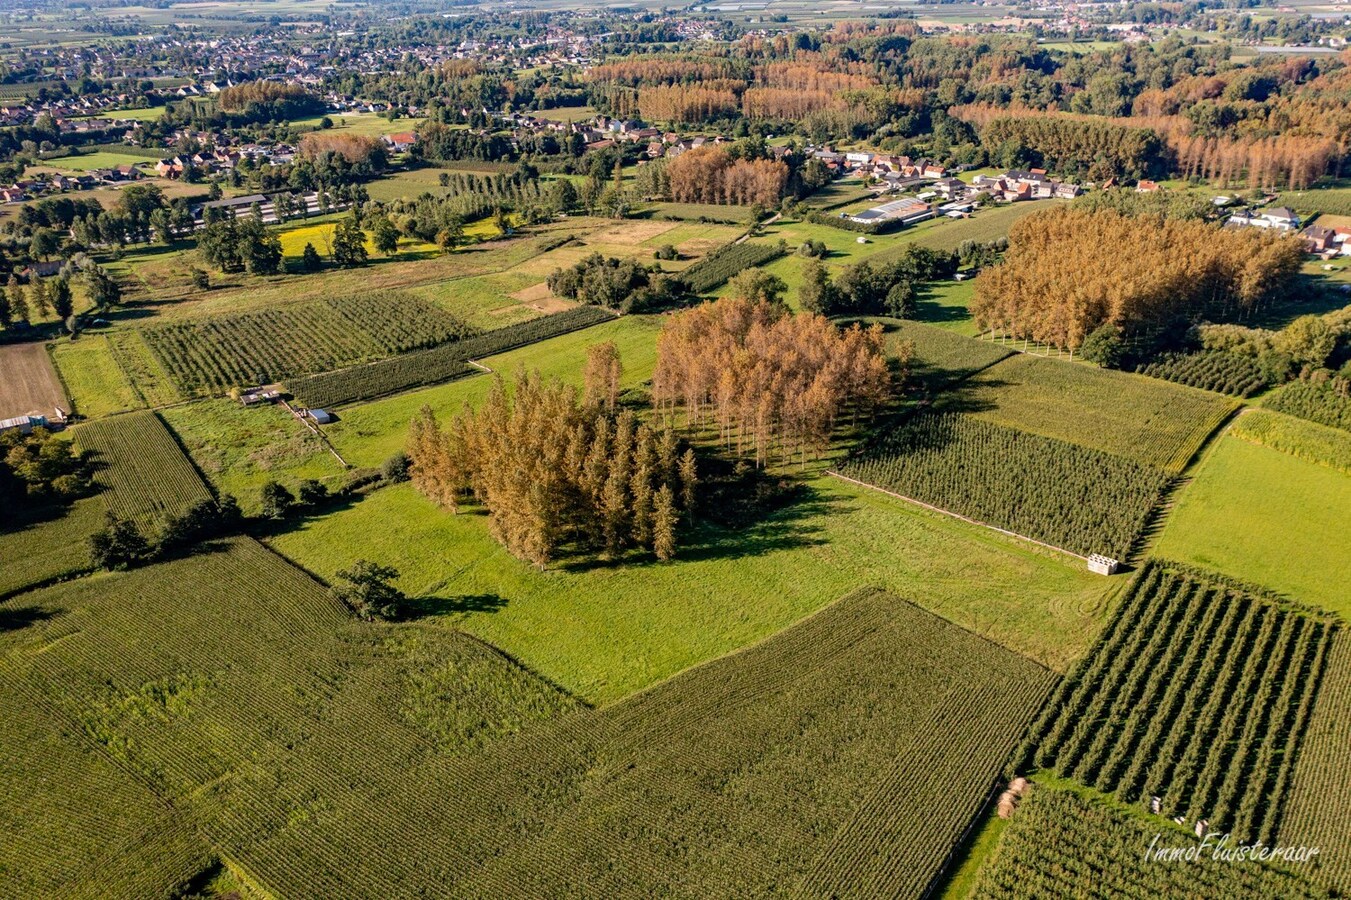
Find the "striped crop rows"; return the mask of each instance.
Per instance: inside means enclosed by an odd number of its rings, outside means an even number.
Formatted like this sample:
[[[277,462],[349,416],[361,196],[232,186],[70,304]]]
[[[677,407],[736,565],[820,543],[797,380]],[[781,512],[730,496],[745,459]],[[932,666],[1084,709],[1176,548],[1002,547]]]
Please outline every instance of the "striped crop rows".
[[[1290,790],[1294,763],[1335,626],[1326,620],[1284,608],[1276,602],[1154,562],[1144,570],[1096,648],[1064,680],[1017,755],[1024,767],[1045,768],[1126,800],[1152,807],[1157,796],[1160,814],[1192,823],[1200,820],[1239,839],[1272,841]]]
[[[21,686],[68,716],[70,727],[45,732],[51,742],[83,741],[154,789],[167,807],[189,817],[218,853],[271,895],[348,897],[711,896],[784,894],[797,884],[813,895],[913,895],[929,884],[990,790],[1013,742],[1050,688],[1055,676],[1023,658],[879,591],[860,592],[760,645],[700,667],[613,706],[590,710],[528,683],[511,662],[462,634],[417,622],[378,626],[351,622],[315,584],[250,540],[237,539],[210,553],[94,581],[73,582],[27,595],[26,604],[67,612],[16,632],[29,667]],[[104,822],[75,816],[31,820],[0,853],[14,871],[69,841],[68,868],[92,842],[136,841]],[[54,779],[21,762],[27,773],[43,775],[44,808],[84,807],[90,781],[76,769]],[[21,791],[0,797],[0,821],[24,816]],[[18,884],[0,869],[0,894]],[[149,869],[159,848],[140,850]]]
[[[1124,560],[1170,478],[1165,472],[1117,456],[956,413],[921,413],[893,428],[842,467],[842,474],[922,502],[1083,555],[1098,553]]]
[[[322,408],[371,399],[409,389],[451,380],[475,371],[466,361],[484,357],[610,320],[614,315],[598,307],[582,306],[570,310],[497,329],[421,352],[407,354],[363,365],[292,379],[287,382],[288,390],[308,406]]]
[[[210,490],[167,428],[153,411],[140,411],[93,421],[79,426],[74,433],[79,448],[96,453],[97,480],[111,489],[106,496],[109,509],[118,516],[150,525],[158,517],[181,514],[196,503],[213,499]]]
[[[1351,776],[1348,754],[1351,750],[1351,638],[1343,630],[1335,636],[1294,771],[1292,792],[1279,832],[1280,843],[1287,845],[1318,846],[1322,851],[1313,868],[1315,877],[1335,888],[1345,897],[1351,890]]]
[[[694,294],[708,293],[745,269],[763,265],[781,256],[785,252],[779,245],[746,241],[741,243],[728,244],[716,249],[678,274]]]
[[[1247,397],[1264,388],[1268,382],[1255,358],[1217,351],[1188,354],[1166,354],[1136,369],[1141,374],[1199,388],[1239,397]]]
[[[1170,862],[1144,859],[1152,841],[1165,848],[1195,848],[1199,843],[1193,835],[1180,829],[1159,827],[1065,790],[1037,784],[1018,808],[993,857],[983,869],[972,897],[981,900],[1042,900],[1046,898],[1121,898],[1125,900],[1157,900],[1161,898],[1321,898],[1329,895],[1299,872],[1290,873],[1261,863],[1218,860],[1205,851],[1194,860]]]
[[[473,331],[458,319],[420,299],[396,292],[370,292],[338,298],[308,301],[286,306],[144,328],[141,334],[183,392],[192,393],[270,382],[294,375],[318,372],[374,358],[442,344],[468,336]]]

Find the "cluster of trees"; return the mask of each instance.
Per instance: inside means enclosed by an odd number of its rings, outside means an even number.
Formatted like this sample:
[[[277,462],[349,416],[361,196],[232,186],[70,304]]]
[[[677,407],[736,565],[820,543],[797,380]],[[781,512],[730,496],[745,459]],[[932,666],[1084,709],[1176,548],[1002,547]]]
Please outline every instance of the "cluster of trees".
[[[690,150],[669,161],[665,168],[670,197],[678,202],[775,206],[783,196],[789,175],[788,167],[778,160],[735,158],[725,147],[715,146]]]
[[[382,207],[402,233],[430,242],[445,244],[438,236],[443,230],[462,231],[464,223],[490,217],[500,210],[513,212],[526,223],[547,221],[557,214],[571,211],[578,204],[578,194],[570,181],[561,179],[548,186],[542,184],[534,168],[523,164],[517,171],[510,174],[480,175],[469,173],[441,173],[439,183],[447,191],[439,196],[427,192],[417,198],[397,200]],[[451,246],[459,243],[460,233]]]
[[[814,258],[804,263],[798,299],[803,309],[825,315],[886,315],[905,317],[913,315],[916,301],[916,284],[951,277],[958,265],[959,254],[933,250],[912,244],[894,261],[864,261],[845,268],[832,280],[827,268]]]
[[[1195,341],[1202,350],[1255,359],[1268,383],[1281,383],[1296,374],[1311,378],[1321,372],[1329,375],[1336,369],[1342,379],[1351,378],[1351,311],[1341,309],[1321,316],[1312,314],[1300,316],[1278,331],[1245,327],[1234,323],[1204,324],[1196,329]]]
[[[781,304],[732,296],[683,311],[669,319],[660,336],[652,396],[655,408],[672,420],[682,412],[689,426],[715,426],[725,444],[742,454],[752,454],[759,465],[767,462],[776,449],[783,458],[827,448],[838,416],[847,408],[869,415],[889,399],[892,377],[884,354],[882,327],[839,329],[822,316],[810,313],[793,316]]]
[[[1106,120],[1074,116],[1042,114],[1020,109],[1015,116],[1002,109],[999,115],[989,118],[980,128],[981,141],[991,161],[1007,167],[1042,167],[1068,175],[1081,176],[1101,181],[1112,177],[1136,179],[1162,177],[1168,170],[1168,154],[1163,138],[1149,128]],[[969,107],[952,112],[967,121],[981,121],[990,110]]]
[[[13,431],[0,434],[0,506],[9,511],[16,511],[26,504],[67,501],[88,493],[91,488],[93,468],[89,459],[74,450],[70,441],[62,439],[46,429],[39,428],[26,435]]]
[[[1304,190],[1318,178],[1332,170],[1342,155],[1336,141],[1327,137],[1292,135],[1234,138],[1179,135],[1168,139],[1173,152],[1178,173],[1188,178],[1197,177],[1211,180],[1222,186],[1237,185],[1266,190]]]
[[[1251,313],[1288,292],[1304,256],[1299,239],[1269,235],[1258,229],[1225,229],[1200,221],[1124,215],[1113,210],[1071,206],[1041,212],[1020,220],[1010,229],[1009,248],[1002,262],[980,274],[971,310],[979,327],[1075,351],[1099,328],[1129,333],[1203,315],[1222,318]]]
[[[322,113],[325,107],[320,99],[300,85],[260,80],[224,88],[216,97],[219,110],[239,122],[283,121]]]
[[[610,83],[633,87],[648,85],[707,82],[725,78],[743,77],[748,74],[748,66],[743,62],[726,57],[659,55],[625,57],[594,66],[587,71],[588,80],[592,85]]]
[[[734,115],[741,109],[738,95],[733,89],[712,87],[716,82],[654,86],[640,88],[637,95],[637,109],[642,118],[649,121],[695,124],[726,118]]]
[[[448,127],[438,121],[429,121],[420,128],[414,153],[424,158],[435,160],[459,160],[508,161],[518,158],[516,148],[509,136],[494,134],[483,134],[479,132]]]
[[[73,310],[72,275],[67,267],[58,276],[48,279],[33,276],[26,287],[12,273],[0,298],[0,328],[9,328],[16,324],[22,327],[32,323],[33,318],[51,313],[64,322],[72,316]]]
[[[444,430],[426,406],[413,421],[408,446],[411,479],[418,490],[442,507],[454,511],[470,496],[488,510],[491,533],[514,555],[543,568],[567,545],[615,557],[631,546],[650,549],[660,560],[670,559],[676,553],[680,518],[687,517],[697,501],[698,474],[693,450],[683,450],[673,431],[639,423],[631,410],[614,415],[597,404],[582,404],[574,388],[521,372],[510,390],[500,376],[480,410],[465,409]]]
[[[686,292],[678,279],[654,272],[632,259],[607,258],[596,251],[571,267],[557,269],[547,277],[547,283],[551,291],[562,297],[623,312],[660,308],[676,301]]]
[[[132,568],[182,552],[206,540],[236,532],[243,525],[243,516],[234,498],[226,494],[220,501],[208,500],[198,501],[181,513],[162,517],[154,537],[147,536],[135,520],[120,517],[112,512],[106,514],[104,526],[88,538],[92,565],[98,568],[117,570]]]
[[[279,237],[265,228],[260,217],[228,217],[208,224],[198,234],[197,243],[198,251],[204,260],[224,273],[245,271],[257,275],[272,275],[281,272],[283,264],[283,252]]]
[[[301,157],[310,161],[318,160],[326,154],[335,154],[351,165],[364,164],[374,171],[379,171],[385,167],[387,160],[385,145],[379,138],[366,135],[321,130],[308,132],[301,136],[298,147]]]
[[[171,242],[175,237],[191,232],[195,221],[186,197],[169,202],[157,185],[131,184],[121,189],[117,202],[106,209],[95,199],[63,196],[51,197],[19,209],[18,228],[30,234],[30,256],[45,259],[60,249],[68,254],[100,246],[122,247],[131,242]],[[56,233],[70,231],[70,239],[61,239]]]

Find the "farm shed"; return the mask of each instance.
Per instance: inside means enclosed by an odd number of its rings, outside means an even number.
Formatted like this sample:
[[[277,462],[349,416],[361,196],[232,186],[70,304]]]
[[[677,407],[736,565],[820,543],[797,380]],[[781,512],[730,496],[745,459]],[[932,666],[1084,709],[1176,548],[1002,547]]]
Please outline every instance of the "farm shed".
[[[1103,575],[1113,575],[1118,571],[1119,565],[1119,561],[1100,554],[1091,554],[1088,558],[1088,567],[1090,571]]]
[[[322,409],[313,409],[308,411],[310,416],[317,424],[328,424],[333,421],[332,415],[328,412]]]
[[[25,435],[31,433],[34,428],[58,428],[64,425],[66,421],[66,416],[63,410],[57,406],[55,415],[50,418],[36,413],[0,420],[0,434],[15,431]]]

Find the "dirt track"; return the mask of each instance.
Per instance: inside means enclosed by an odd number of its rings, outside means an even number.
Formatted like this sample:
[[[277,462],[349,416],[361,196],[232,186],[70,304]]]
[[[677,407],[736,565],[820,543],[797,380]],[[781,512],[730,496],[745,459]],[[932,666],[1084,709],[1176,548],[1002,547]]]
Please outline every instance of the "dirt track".
[[[0,345],[0,419],[23,415],[33,412],[52,415],[58,405],[68,413],[70,406],[44,344],[39,343]]]

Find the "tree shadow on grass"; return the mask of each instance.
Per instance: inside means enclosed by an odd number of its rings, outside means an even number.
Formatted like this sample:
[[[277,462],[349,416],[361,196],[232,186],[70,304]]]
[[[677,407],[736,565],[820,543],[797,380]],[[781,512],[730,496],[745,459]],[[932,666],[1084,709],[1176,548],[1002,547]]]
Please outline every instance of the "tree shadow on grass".
[[[737,525],[714,521],[696,512],[694,523],[679,531],[675,562],[691,562],[758,557],[781,551],[824,545],[823,529],[813,521],[831,512],[841,502],[829,498],[807,484],[795,484],[790,499],[751,524]],[[550,569],[574,574],[622,568],[632,570],[663,564],[649,550],[632,550],[615,557],[580,551],[554,563]]]
[[[972,317],[969,310],[965,305],[947,304],[941,302],[935,289],[937,285],[932,283],[918,285],[916,292],[916,304],[915,311],[911,318],[917,321],[929,324],[938,324],[967,321]]]
[[[499,595],[490,593],[452,596],[430,596],[406,599],[400,606],[397,619],[401,621],[413,621],[428,617],[470,613],[494,613],[505,607],[508,601]]]

